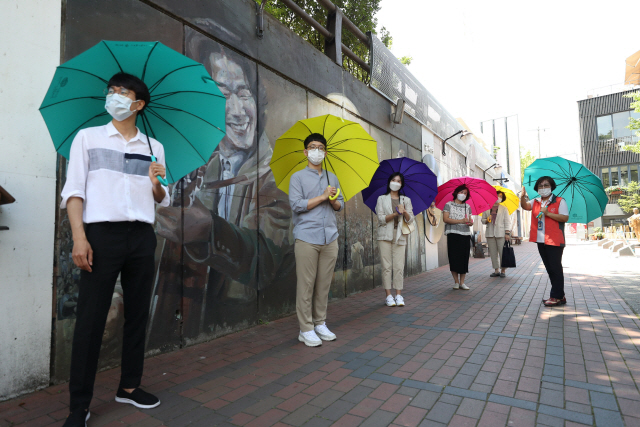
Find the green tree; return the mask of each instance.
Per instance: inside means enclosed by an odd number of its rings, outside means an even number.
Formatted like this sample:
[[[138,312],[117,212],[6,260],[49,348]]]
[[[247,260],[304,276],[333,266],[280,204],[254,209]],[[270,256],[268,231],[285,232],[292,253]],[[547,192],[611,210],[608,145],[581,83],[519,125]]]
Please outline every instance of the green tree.
[[[627,185],[625,193],[622,194],[618,200],[618,204],[624,212],[631,213],[635,207],[640,207],[640,186],[638,182],[632,181]]]
[[[332,2],[342,10],[344,15],[350,19],[363,33],[370,31],[378,36],[388,49],[392,44],[392,38],[388,30],[383,26],[377,34],[378,21],[375,16],[380,10],[380,0],[332,0]],[[324,37],[282,3],[275,0],[262,0],[265,4],[264,10],[270,14],[319,50],[324,51]],[[292,0],[321,25],[327,27],[327,11],[315,0]],[[360,42],[350,31],[343,29],[342,36],[342,43],[367,63],[369,62],[369,49]],[[343,67],[361,81],[368,83],[368,75],[359,65],[343,54]],[[412,57],[404,57],[400,60],[407,66],[411,61]],[[255,0],[258,4],[261,0]]]
[[[532,154],[530,150],[527,150],[525,154],[520,156],[521,176],[521,182],[524,182],[524,173],[526,168],[533,163],[536,159],[536,157]],[[520,151],[523,152],[524,148],[525,147],[520,147]]]
[[[635,92],[624,95],[626,98],[631,98],[635,101],[630,104],[631,109],[633,107],[635,112],[640,113],[640,91]],[[640,137],[640,120],[632,117],[629,120],[630,124],[626,127],[635,132],[636,136]],[[631,151],[640,154],[640,141],[634,145],[623,146],[622,149],[626,151]]]

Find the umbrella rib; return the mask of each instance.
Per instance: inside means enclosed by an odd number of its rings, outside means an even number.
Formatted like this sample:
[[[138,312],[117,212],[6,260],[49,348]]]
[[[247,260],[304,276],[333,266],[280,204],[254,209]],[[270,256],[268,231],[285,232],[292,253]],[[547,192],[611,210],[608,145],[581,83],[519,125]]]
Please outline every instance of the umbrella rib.
[[[188,68],[200,66],[203,64],[197,63],[195,64],[188,65],[178,68],[177,68],[166,74],[157,81],[152,85],[149,87],[149,91],[152,92],[170,75],[181,70]]]
[[[348,166],[365,184],[367,184],[366,182],[355,168],[352,167],[346,162],[337,156],[331,153],[327,152],[328,155],[333,156],[336,160],[341,162]],[[325,157],[331,166],[333,169],[333,166],[328,158],[329,157]]]
[[[192,116],[202,121],[226,134],[226,132],[221,129],[217,126],[202,118],[192,113],[188,112],[184,110],[169,106],[162,104],[154,104],[153,109],[157,109],[174,111],[181,112],[188,115]]]
[[[114,54],[104,40],[102,42],[113,58],[121,72],[125,72],[124,71],[122,67]]]
[[[105,84],[109,83],[108,82],[108,81],[97,75],[84,70],[82,70],[74,68],[67,67],[63,65],[61,65],[56,68],[58,69],[65,69],[80,72],[86,74],[87,74],[96,78],[103,82]]]
[[[352,122],[347,124],[346,124],[335,131],[328,139],[327,143],[329,144],[336,134],[342,130],[350,126],[354,125],[358,125],[358,123]]]
[[[148,139],[149,132],[148,134],[147,126],[148,124],[149,129],[153,135],[152,135],[155,140],[156,136],[147,117],[143,114],[141,117],[143,125],[144,126],[147,137]],[[165,164],[166,174],[173,182],[173,175],[170,170],[169,166],[165,158]],[[151,153],[152,156],[153,154],[150,144],[150,141],[148,140]]]
[[[157,94],[151,95],[151,97],[154,102],[158,100],[158,99],[162,99],[176,94],[185,93],[194,93],[206,95],[213,96],[221,98],[225,98],[224,95],[217,94],[199,91],[176,91],[174,92],[170,92],[161,94]]]
[[[283,178],[275,185],[279,186],[290,173],[302,163],[307,160],[306,156],[304,159],[302,159],[297,163],[293,166],[291,168],[287,173],[283,175]]]
[[[63,103],[82,99],[92,99],[96,100],[103,101],[103,97],[91,96],[87,96],[83,97],[79,97],[65,100],[61,101],[42,107],[39,108],[39,110],[43,110],[43,109]]]
[[[200,153],[199,152],[188,139],[174,126],[161,116],[152,109],[149,109],[149,112],[155,116],[160,120],[172,128],[189,144],[202,160],[206,163],[208,159],[204,159]],[[152,127],[151,126],[149,122],[150,128]],[[155,131],[154,134],[155,136]]]
[[[365,158],[366,159],[376,164],[380,164],[379,163],[376,158],[376,160],[374,160],[367,156],[361,153],[355,151],[349,150],[346,150],[342,151],[338,151],[341,153],[346,153],[346,152],[355,154]],[[328,149],[327,154],[330,154],[337,158],[337,157],[339,157],[334,154],[334,150],[329,150]]]
[[[153,46],[149,52],[149,54],[148,54],[144,65],[142,74],[141,79],[142,80],[144,81],[147,69],[148,63],[150,59],[150,58],[158,44],[158,42],[155,42]]]
[[[76,128],[64,139],[62,141],[59,145],[55,147],[56,151],[58,151],[63,144],[75,133],[79,131],[84,125],[97,118],[109,114],[105,111],[101,113],[96,115],[95,115],[89,119],[84,122]]]
[[[343,143],[351,141],[360,140],[362,141],[377,142],[377,141],[369,136],[371,139],[356,137],[347,138],[342,140],[336,141],[328,142],[327,146],[331,145],[332,146],[336,146]]]
[[[295,154],[300,154],[304,151],[302,150],[297,150],[295,151],[289,152],[280,157],[276,159],[271,158],[273,159],[270,162],[270,164],[274,164],[279,161],[290,155]],[[308,158],[305,155],[304,159]]]

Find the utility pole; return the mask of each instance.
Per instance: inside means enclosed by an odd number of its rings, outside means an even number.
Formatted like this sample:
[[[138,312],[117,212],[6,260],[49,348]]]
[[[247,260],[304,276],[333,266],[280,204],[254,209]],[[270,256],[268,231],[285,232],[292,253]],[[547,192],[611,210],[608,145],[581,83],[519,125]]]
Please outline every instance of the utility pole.
[[[530,131],[537,131],[538,145],[539,150],[538,153],[538,158],[541,158],[541,148],[540,131],[543,131],[550,130],[550,128],[543,128],[541,129],[538,125],[538,127],[537,129],[529,130]]]

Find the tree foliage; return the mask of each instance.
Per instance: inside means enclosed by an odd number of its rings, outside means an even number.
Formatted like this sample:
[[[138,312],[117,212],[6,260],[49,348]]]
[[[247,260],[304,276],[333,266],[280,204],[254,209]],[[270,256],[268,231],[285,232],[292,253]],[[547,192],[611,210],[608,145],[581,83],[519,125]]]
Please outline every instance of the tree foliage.
[[[624,212],[631,213],[633,210],[633,208],[640,207],[640,186],[638,182],[632,181],[626,186],[625,192],[620,196],[617,202],[618,204]]]
[[[527,150],[520,158],[520,163],[521,169],[520,167],[521,175],[521,180],[520,182],[524,183],[524,177],[525,169],[530,165],[536,160],[536,157],[532,154],[530,150]],[[521,153],[524,149],[524,147],[521,147]]]
[[[384,26],[377,34],[378,21],[376,15],[380,10],[380,0],[332,0],[332,3],[339,7],[345,16],[364,33],[370,31],[378,36],[388,49],[392,45],[392,37]],[[324,52],[325,38],[281,2],[274,0],[261,0],[266,4],[263,9],[319,50]],[[315,0],[292,0],[326,29],[328,12]],[[343,28],[342,35],[342,43],[346,46],[365,62],[369,63],[369,49],[354,35],[349,31]],[[368,83],[368,75],[360,66],[349,58],[343,55],[343,67],[361,81]],[[406,66],[411,62],[412,57],[404,57]],[[256,0],[260,4],[260,0]]]
[[[640,91],[635,92],[624,95],[626,98],[631,98],[635,101],[630,104],[631,109],[633,107],[635,112],[640,113]],[[640,137],[640,119],[629,117],[630,124],[626,127],[635,132],[636,136]],[[621,148],[626,151],[631,151],[635,153],[640,153],[640,141],[634,145],[624,146]]]

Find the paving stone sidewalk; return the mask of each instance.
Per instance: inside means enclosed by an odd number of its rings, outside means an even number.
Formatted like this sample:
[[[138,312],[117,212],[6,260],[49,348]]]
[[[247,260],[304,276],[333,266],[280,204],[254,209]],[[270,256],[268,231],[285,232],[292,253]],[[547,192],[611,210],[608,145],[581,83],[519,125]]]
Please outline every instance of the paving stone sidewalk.
[[[330,303],[328,325],[339,339],[310,349],[297,341],[298,327],[294,316],[172,353],[147,359],[143,386],[158,395],[163,403],[157,409],[142,411],[113,401],[119,377],[119,368],[98,374],[89,426],[282,426],[536,426],[640,426],[640,395],[637,384],[640,377],[640,320],[596,268],[601,256],[596,247],[568,246],[565,252],[567,306],[548,308],[541,305],[541,299],[548,296],[550,285],[534,244],[515,246],[518,268],[509,271],[506,279],[489,278],[491,260],[472,260],[467,281],[470,291],[454,290],[447,266],[405,280],[405,308],[386,308],[381,288]],[[62,384],[0,404],[0,426],[60,426],[68,412],[68,384]]]

